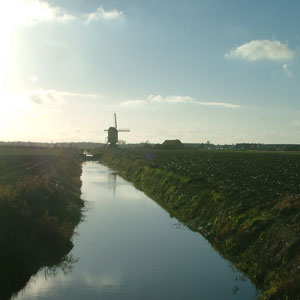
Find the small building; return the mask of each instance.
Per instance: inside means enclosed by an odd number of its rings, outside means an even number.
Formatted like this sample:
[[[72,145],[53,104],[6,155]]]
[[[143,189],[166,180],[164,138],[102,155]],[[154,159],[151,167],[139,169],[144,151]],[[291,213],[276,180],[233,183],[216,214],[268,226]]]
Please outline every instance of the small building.
[[[165,140],[162,144],[162,148],[169,149],[180,149],[184,147],[183,143],[180,140],[176,139],[174,140]]]

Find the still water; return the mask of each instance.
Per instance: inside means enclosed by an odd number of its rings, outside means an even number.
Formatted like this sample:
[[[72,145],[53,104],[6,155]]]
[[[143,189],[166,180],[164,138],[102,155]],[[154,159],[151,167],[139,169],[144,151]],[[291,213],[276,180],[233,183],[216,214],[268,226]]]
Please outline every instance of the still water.
[[[105,167],[96,162],[90,162],[83,163],[82,184],[82,197],[88,202],[85,220],[77,227],[77,233],[74,238],[74,247],[69,258],[69,262],[60,268],[49,270],[43,269],[31,279],[26,288],[16,296],[15,300],[52,300],[83,299],[92,300],[96,299],[141,300],[195,300],[245,300],[258,298],[257,290],[242,274],[233,269],[229,262],[223,259],[200,234],[191,231],[175,219],[142,192],[135,189],[133,185],[120,177],[112,170]]]

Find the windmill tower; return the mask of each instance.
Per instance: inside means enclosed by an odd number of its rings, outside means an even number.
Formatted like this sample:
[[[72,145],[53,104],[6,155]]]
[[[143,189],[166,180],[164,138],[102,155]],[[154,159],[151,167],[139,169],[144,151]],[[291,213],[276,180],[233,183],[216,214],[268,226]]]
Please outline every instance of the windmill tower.
[[[110,147],[116,147],[118,143],[118,133],[121,132],[130,132],[130,129],[118,129],[117,126],[117,122],[116,113],[114,113],[114,120],[115,126],[105,130],[106,131],[108,132],[108,137],[107,142]]]

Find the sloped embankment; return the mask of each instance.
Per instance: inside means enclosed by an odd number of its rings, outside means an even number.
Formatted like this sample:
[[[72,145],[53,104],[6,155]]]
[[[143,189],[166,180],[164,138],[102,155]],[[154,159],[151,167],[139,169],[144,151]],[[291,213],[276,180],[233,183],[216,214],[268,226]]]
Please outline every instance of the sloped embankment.
[[[10,299],[11,296],[25,285],[32,275],[36,273],[42,266],[51,266],[63,262],[67,259],[66,255],[73,247],[71,240],[75,226],[80,222],[83,202],[80,198],[81,193],[80,189],[81,185],[80,177],[81,173],[81,157],[75,152],[56,150],[20,149],[16,150],[0,149],[0,268],[0,299]]]
[[[280,171],[281,159],[285,168],[285,172],[289,172],[287,163],[287,159],[299,161],[299,157],[279,156],[274,156],[266,154],[254,154],[203,152],[198,152],[146,151],[115,150],[102,152],[100,161],[104,164],[115,169],[125,178],[131,181],[173,215],[193,229],[202,233],[222,255],[231,261],[241,270],[245,272],[262,291],[261,299],[300,299],[300,251],[299,217],[300,199],[298,191],[298,181],[292,182],[293,176],[283,183],[278,198],[271,197],[272,193],[279,194],[276,190],[272,192],[272,186],[280,184],[275,182],[263,183],[258,182],[257,186],[247,178],[240,182],[234,174],[230,180],[217,178],[226,178],[229,171],[224,164],[221,170],[216,161],[233,161],[237,172],[241,164],[246,174],[251,174],[255,168],[266,174],[260,174],[261,178],[270,177],[271,167],[260,169],[254,162],[259,160],[270,165],[274,164],[274,170]],[[160,162],[163,156],[170,166],[175,162],[179,163],[184,160],[193,162],[200,155],[200,159],[208,161],[197,167],[203,171],[200,176],[193,172],[181,172],[165,166],[165,162]],[[210,170],[205,174],[205,168]],[[291,167],[290,173],[294,172]]]

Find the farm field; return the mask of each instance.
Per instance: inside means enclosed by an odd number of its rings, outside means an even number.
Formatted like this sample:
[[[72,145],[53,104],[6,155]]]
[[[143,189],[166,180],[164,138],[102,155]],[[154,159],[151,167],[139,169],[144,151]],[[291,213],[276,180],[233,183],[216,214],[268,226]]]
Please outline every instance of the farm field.
[[[132,150],[118,149],[113,151],[102,151],[100,161],[118,170],[121,175],[134,182],[136,186],[144,191],[180,220],[188,224],[193,230],[201,232],[220,252],[224,257],[228,258],[241,270],[248,274],[251,279],[263,290],[262,299],[300,299],[300,291],[297,283],[300,279],[300,177],[300,153],[292,152],[217,151],[157,150],[150,149],[140,150]]]
[[[255,152],[229,151],[186,151],[182,150],[176,151],[169,150],[151,151],[133,151],[132,152],[120,151],[117,155],[128,157],[131,159],[140,160],[150,167],[158,168],[197,180],[205,180],[206,184],[223,192],[233,193],[237,190],[244,198],[251,197],[255,193],[257,197],[253,200],[262,202],[262,205],[271,206],[278,200],[288,194],[300,194],[300,153]]]
[[[11,295],[16,292],[25,285],[31,275],[35,274],[41,266],[52,266],[66,259],[66,255],[72,247],[71,238],[75,227],[81,219],[81,210],[84,202],[80,199],[80,190],[81,158],[77,152],[65,150],[55,150],[32,148],[16,148],[0,147],[0,259],[1,269],[0,273],[1,299],[10,299]]]

